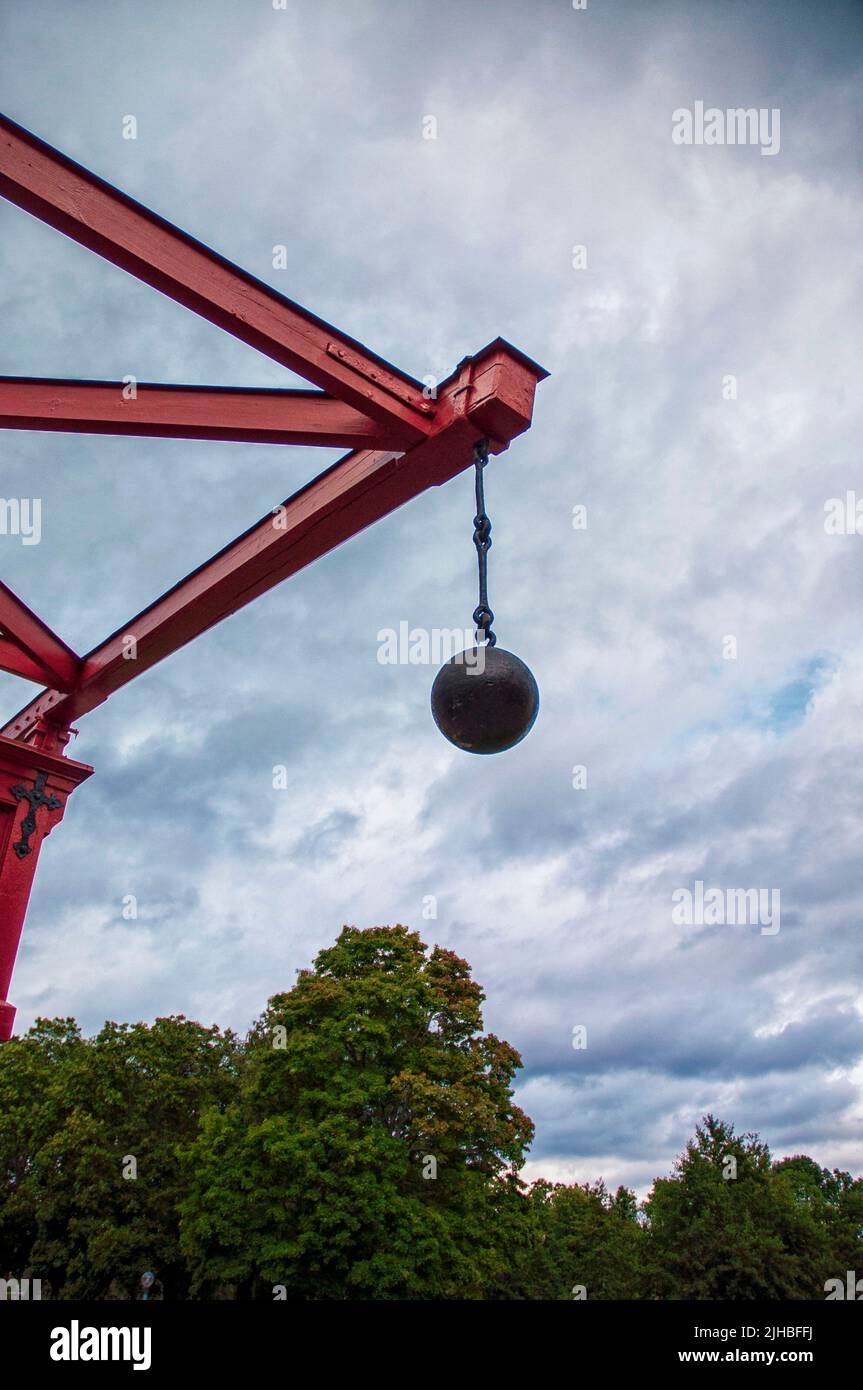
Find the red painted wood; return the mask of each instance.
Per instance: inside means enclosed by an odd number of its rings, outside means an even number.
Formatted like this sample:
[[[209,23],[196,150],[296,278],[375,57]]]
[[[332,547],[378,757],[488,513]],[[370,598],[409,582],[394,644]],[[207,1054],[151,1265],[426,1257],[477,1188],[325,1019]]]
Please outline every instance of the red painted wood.
[[[0,668],[37,680],[51,672],[52,683],[7,724],[0,735],[0,1041],[10,1036],[15,1011],[6,998],[41,840],[62,816],[68,793],[93,770],[62,757],[71,722],[195,637],[410,499],[470,466],[474,443],[483,437],[496,455],[530,425],[536,384],[548,374],[501,338],[461,364],[439,388],[436,402],[425,401],[420,384],[12,123],[0,116],[0,194],[294,371],[329,394],[139,384],[137,398],[125,401],[119,384],[0,378],[0,427],[264,442],[355,445],[350,453],[151,605],[81,660],[7,588],[0,583]],[[40,808],[32,853],[21,858],[13,851],[28,804],[14,800],[13,785],[32,785],[40,769],[50,774],[46,791],[59,797],[58,809]],[[128,637],[136,639],[135,657],[129,660]]]
[[[54,674],[54,679],[62,690],[72,688],[77,682],[81,671],[80,660],[74,652],[4,584],[0,581],[0,632],[36,664]]]
[[[317,445],[338,448],[372,445],[381,448],[407,448],[414,438],[397,423],[381,424],[341,401],[317,391],[272,390],[137,383],[134,398],[125,398],[123,383],[0,377],[0,428],[279,444]]]
[[[67,799],[72,790],[93,773],[92,768],[30,744],[23,744],[0,737],[0,1041],[7,1041],[12,1032],[15,1010],[8,1000],[8,992],[33,879],[42,841],[63,816]],[[29,810],[28,801],[16,799],[12,790],[16,785],[33,786],[39,772],[48,773],[44,794],[56,796],[60,803],[57,809],[39,808],[36,813],[36,829],[30,838],[31,852],[22,858],[15,852],[15,844],[21,840],[21,825]]]
[[[53,683],[55,677],[42,665],[34,661],[16,645],[0,633],[0,669],[8,673],[17,675],[43,686],[48,682]]]
[[[399,423],[417,440],[427,433],[434,406],[424,398],[421,384],[363,346],[244,271],[71,160],[7,118],[0,115],[0,193],[14,203],[313,383],[381,422]]]
[[[506,348],[496,343],[473,359],[466,359],[457,373],[444,384],[440,401],[441,431],[401,456],[373,450],[354,451],[287,500],[282,509],[266,517],[129,622],[85,657],[76,689],[67,694],[54,690],[44,691],[2,728],[3,735],[22,739],[39,719],[47,717],[67,725],[96,707],[118,689],[232,613],[431,486],[442,483],[471,465],[473,444],[484,435],[473,420],[474,408],[484,412],[491,398],[485,389],[488,373],[501,375],[513,399],[531,372],[534,388],[540,370],[516,354],[511,363],[512,381],[504,371]],[[137,657],[128,660],[128,637],[135,637]],[[524,416],[513,420],[518,429],[527,428]],[[498,439],[493,446],[498,451],[507,446]],[[529,408],[522,397],[521,410]]]

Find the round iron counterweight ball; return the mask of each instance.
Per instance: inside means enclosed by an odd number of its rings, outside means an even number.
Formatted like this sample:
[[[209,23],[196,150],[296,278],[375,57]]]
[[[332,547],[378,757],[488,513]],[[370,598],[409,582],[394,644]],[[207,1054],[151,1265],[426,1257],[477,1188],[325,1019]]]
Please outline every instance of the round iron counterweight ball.
[[[437,674],[431,692],[431,707],[434,720],[442,734],[457,747],[476,754],[491,754],[507,750],[521,741],[533,726],[539,707],[539,692],[535,678],[527,666],[515,655],[498,647],[487,645],[459,653],[444,665]]]

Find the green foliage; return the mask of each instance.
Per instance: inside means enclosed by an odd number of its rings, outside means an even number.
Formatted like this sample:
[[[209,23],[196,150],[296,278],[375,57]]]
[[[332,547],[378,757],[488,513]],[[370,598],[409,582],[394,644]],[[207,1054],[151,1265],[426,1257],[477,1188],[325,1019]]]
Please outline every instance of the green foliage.
[[[275,995],[245,1041],[179,1017],[132,1025],[107,1024],[88,1040],[72,1019],[44,1020],[0,1049],[0,1273],[42,1279],[44,1297],[130,1298],[145,1267],[156,1270],[168,1297],[272,1298],[278,1285],[289,1299],[430,1299],[569,1300],[584,1290],[588,1299],[823,1299],[825,1281],[863,1269],[863,1180],[798,1155],[775,1162],[763,1142],[707,1115],[666,1178],[658,1178],[642,1208],[627,1188],[521,1181],[519,1176],[534,1128],[513,1100],[512,1082],[521,1063],[515,1049],[482,1029],[483,995],[466,962],[399,926],[344,930],[287,992]]]
[[[603,1182],[571,1186],[539,1180],[534,1182],[524,1197],[527,1230],[509,1280],[497,1291],[496,1296],[522,1299],[563,1300],[585,1297],[595,1300],[642,1298],[645,1233],[639,1221],[636,1195],[622,1186],[613,1196],[607,1192]]]
[[[152,1026],[106,1023],[95,1039],[84,1040],[73,1020],[39,1021],[25,1036],[0,1048],[0,1167],[5,1179],[0,1197],[0,1267],[18,1272],[31,1271],[60,1298],[128,1297],[144,1268],[157,1268],[168,1296],[184,1296],[189,1281],[179,1249],[176,1209],[181,1193],[178,1145],[193,1138],[204,1110],[225,1105],[237,1086],[237,1044],[232,1035],[179,1018],[158,1019]],[[134,1158],[138,1176],[123,1176],[131,1171]]]
[[[361,931],[345,927],[333,947],[323,951],[290,992],[275,996],[248,1039],[239,1105],[226,1115],[212,1118],[188,1156],[190,1195],[183,1205],[183,1244],[201,1292],[235,1282],[246,1295],[272,1297],[272,1287],[283,1285],[289,1298],[427,1298],[480,1297],[501,1256],[494,1235],[496,1210],[506,1201],[532,1135],[532,1124],[514,1104],[510,1084],[521,1059],[509,1045],[482,1031],[482,993],[462,959],[437,947],[429,953],[417,934],[399,926]]]
[[[734,1128],[708,1114],[679,1160],[673,1178],[657,1180],[646,1204],[650,1238],[651,1286],[656,1297],[679,1299],[803,1299],[824,1297],[824,1282],[861,1255],[859,1237],[852,1234],[855,1210],[859,1214],[860,1186],[846,1174],[822,1172],[812,1160],[802,1156],[773,1165],[767,1148],[754,1134],[735,1135]]]

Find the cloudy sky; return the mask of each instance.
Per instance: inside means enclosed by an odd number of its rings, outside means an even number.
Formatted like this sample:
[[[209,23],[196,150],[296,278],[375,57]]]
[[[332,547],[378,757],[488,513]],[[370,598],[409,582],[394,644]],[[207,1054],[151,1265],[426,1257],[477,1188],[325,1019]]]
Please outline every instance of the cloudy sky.
[[[242,1030],[342,926],[403,922],[467,957],[487,993],[486,1025],[522,1050],[521,1103],[538,1125],[529,1173],[649,1185],[709,1108],[786,1153],[807,1151],[824,1164],[863,1168],[863,760],[863,535],[825,531],[825,503],[862,488],[860,404],[862,8],[837,4],[745,3],[536,0],[286,0],[32,2],[1,10],[1,106],[13,119],[417,377],[441,376],[500,333],[548,368],[531,430],[489,467],[491,594],[499,639],[536,671],[543,707],[530,738],[500,758],[474,758],[448,747],[428,714],[433,667],[379,664],[381,629],[467,626],[476,600],[470,474],[427,493],[156,668],[84,719],[70,753],[97,767],[44,849],[12,992],[21,1029],[39,1014],[73,1014],[86,1026],[177,1012]],[[3,496],[42,498],[42,543],[0,535],[2,578],[82,653],[339,455],[325,450],[3,432]],[[284,370],[5,202],[0,207],[0,373],[262,386],[297,385]],[[779,147],[674,143],[673,112],[704,107],[779,110]],[[707,888],[779,891],[782,925],[675,922],[672,895],[701,881]],[[1,676],[2,710],[14,714],[35,687]]]

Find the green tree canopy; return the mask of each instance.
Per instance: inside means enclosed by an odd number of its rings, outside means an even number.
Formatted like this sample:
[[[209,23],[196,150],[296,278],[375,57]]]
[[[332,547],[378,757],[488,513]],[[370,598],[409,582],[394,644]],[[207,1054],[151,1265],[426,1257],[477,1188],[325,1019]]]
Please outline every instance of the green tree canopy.
[[[0,1167],[5,1179],[0,1197],[0,1264],[19,1277],[29,1270],[61,1298],[129,1297],[144,1268],[157,1269],[168,1296],[183,1297],[188,1288],[188,1275],[180,1252],[176,1207],[182,1192],[178,1144],[192,1141],[204,1110],[225,1105],[237,1085],[237,1042],[233,1035],[176,1017],[159,1019],[151,1026],[107,1023],[93,1039],[85,1040],[73,1020],[39,1021],[25,1036],[0,1048]]]
[[[646,1204],[653,1292],[659,1297],[678,1299],[791,1299],[824,1298],[824,1280],[836,1274],[849,1225],[830,1213],[833,1180],[808,1158],[799,1157],[774,1166],[767,1146],[753,1134],[735,1135],[734,1127],[708,1115],[697,1128],[671,1178],[657,1180]]]
[[[289,992],[275,996],[249,1036],[240,1101],[225,1114],[211,1114],[187,1160],[190,1194],[183,1206],[183,1244],[200,1290],[236,1283],[248,1294],[271,1297],[274,1286],[283,1286],[289,1298],[422,1298],[479,1297],[501,1258],[495,1236],[497,1212],[513,1196],[515,1176],[532,1135],[532,1124],[513,1102],[511,1083],[521,1059],[512,1047],[482,1030],[482,993],[464,960],[437,946],[429,953],[417,933],[399,925],[361,931],[347,926]]]
[[[635,1193],[622,1186],[613,1195],[608,1192],[603,1181],[578,1185],[554,1184],[541,1179],[532,1184],[521,1203],[520,1240],[510,1242],[515,1253],[508,1274],[495,1291],[497,1297],[562,1301],[574,1299],[605,1300],[641,1298],[644,1290],[645,1232],[639,1216]]]
[[[584,1291],[588,1299],[821,1299],[828,1281],[863,1269],[863,1180],[799,1154],[775,1162],[759,1137],[707,1114],[668,1177],[658,1178],[642,1207],[630,1189],[519,1178],[534,1126],[513,1100],[513,1082],[522,1062],[511,1045],[483,1031],[483,994],[465,961],[402,926],[344,930],[287,991],[275,995],[244,1041],[181,1017],[158,1019],[152,1026],[109,1023],[86,1039],[73,1019],[40,1020],[27,1034],[0,1046],[0,1275],[42,1280],[44,1298],[131,1298],[144,1268],[155,1270],[168,1298],[415,1299],[568,1300]]]

